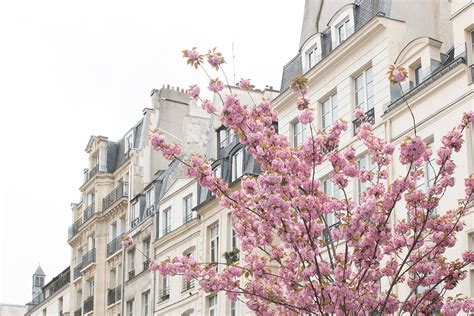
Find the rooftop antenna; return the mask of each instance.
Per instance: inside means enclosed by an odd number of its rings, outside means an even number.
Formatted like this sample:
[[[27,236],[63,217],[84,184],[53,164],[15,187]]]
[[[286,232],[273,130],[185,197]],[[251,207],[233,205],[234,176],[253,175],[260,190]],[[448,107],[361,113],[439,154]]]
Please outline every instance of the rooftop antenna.
[[[235,55],[234,46],[234,42],[232,42],[232,54],[233,70],[233,80],[235,85],[237,83],[236,79],[235,68]]]

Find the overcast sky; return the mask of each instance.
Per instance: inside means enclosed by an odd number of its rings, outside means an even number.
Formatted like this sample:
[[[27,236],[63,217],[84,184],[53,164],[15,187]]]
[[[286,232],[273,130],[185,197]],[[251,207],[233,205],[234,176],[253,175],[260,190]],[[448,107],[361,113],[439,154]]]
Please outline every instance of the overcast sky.
[[[304,1],[245,0],[235,1],[188,0],[184,1],[121,1],[15,0],[0,3],[0,123],[2,180],[0,184],[0,303],[24,304],[31,299],[31,276],[40,262],[49,280],[70,264],[70,248],[67,242],[67,231],[72,222],[70,203],[78,201],[83,168],[87,166],[87,155],[83,152],[91,134],[104,135],[116,141],[141,117],[142,109],[150,104],[150,91],[165,84],[184,87],[196,82],[205,84],[202,74],[185,65],[179,51],[196,46],[202,50],[217,46],[231,62],[231,42],[235,43],[236,77],[250,77],[259,89],[269,85],[279,88],[282,66],[297,53]],[[232,68],[229,62],[227,73],[231,76]]]

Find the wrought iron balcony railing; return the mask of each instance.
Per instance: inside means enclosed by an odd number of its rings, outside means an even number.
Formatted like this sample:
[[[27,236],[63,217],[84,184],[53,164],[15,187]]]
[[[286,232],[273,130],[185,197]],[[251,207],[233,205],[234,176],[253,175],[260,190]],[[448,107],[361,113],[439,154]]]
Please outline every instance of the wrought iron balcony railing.
[[[183,224],[184,224],[192,220],[193,218],[193,214],[191,213],[187,213],[189,214],[185,214],[185,216],[183,218]]]
[[[185,292],[190,290],[194,288],[195,286],[195,280],[190,280],[188,281],[183,281],[182,290],[182,292]]]
[[[90,218],[91,218],[95,211],[95,205],[93,202],[92,204],[86,207],[83,212],[83,222],[85,222]]]
[[[81,217],[73,223],[69,228],[68,235],[69,239],[70,239],[78,233],[79,229],[83,222],[83,218]]]
[[[95,248],[90,250],[85,254],[83,255],[82,260],[82,267],[84,268],[90,264],[95,262],[96,258],[96,250]]]
[[[74,316],[82,316],[82,308],[79,308],[74,311]]]
[[[108,306],[114,304],[119,301],[121,300],[121,286],[117,286],[117,287],[108,290],[107,297],[107,304]]]
[[[170,297],[170,287],[168,286],[159,291],[159,301],[162,302],[169,299]]]
[[[97,174],[99,169],[98,164],[91,169],[89,170],[85,173],[84,182],[85,183],[89,181],[91,179]]]
[[[354,120],[353,123],[354,131],[354,135],[358,134],[357,133],[357,128],[363,123],[367,122],[373,124],[375,124],[375,112],[374,108],[370,109],[365,113],[365,114],[364,118],[361,120]]]
[[[151,262],[150,260],[146,259],[143,263],[143,271],[148,271],[149,267],[149,266]]]
[[[128,280],[130,280],[134,278],[136,276],[134,268],[132,271],[131,269],[128,273]]]
[[[116,187],[108,194],[103,198],[102,203],[102,211],[106,210],[121,198],[123,197],[127,197],[128,195],[128,185],[125,183],[121,183]]]
[[[94,308],[94,298],[95,297],[91,296],[84,300],[83,305],[83,310],[84,314],[85,314],[93,310]]]
[[[78,278],[82,275],[81,272],[83,266],[82,262],[78,264],[77,264],[75,268],[74,267],[74,272],[73,274],[74,280]]]
[[[140,222],[140,218],[138,217],[132,220],[130,226],[131,224],[131,228],[133,228],[139,224]]]
[[[121,249],[121,242],[123,239],[124,234],[121,234],[108,243],[107,248],[107,257],[108,257],[115,253],[119,250]]]
[[[147,218],[152,215],[155,211],[155,205],[152,205],[146,208],[144,213],[143,216],[143,220]]]

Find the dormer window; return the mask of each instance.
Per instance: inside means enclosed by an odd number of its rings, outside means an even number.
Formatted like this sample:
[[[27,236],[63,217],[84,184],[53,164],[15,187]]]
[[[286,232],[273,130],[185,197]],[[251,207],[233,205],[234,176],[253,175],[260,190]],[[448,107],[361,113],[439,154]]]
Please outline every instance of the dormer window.
[[[308,65],[309,69],[310,69],[316,65],[320,58],[318,58],[318,52],[317,47],[315,44],[307,53]]]
[[[129,152],[129,150],[133,148],[133,131],[129,133],[125,136],[124,148],[124,152],[125,154]]]
[[[339,44],[346,40],[347,38],[350,34],[350,21],[348,17],[347,19],[338,25],[336,29],[337,29],[338,43]]]
[[[306,72],[315,66],[321,59],[321,33],[317,33],[308,38],[304,43],[301,48],[302,56],[302,63],[303,71]]]
[[[230,129],[220,130],[220,147],[223,148],[229,145],[236,139],[236,135],[234,131]]]

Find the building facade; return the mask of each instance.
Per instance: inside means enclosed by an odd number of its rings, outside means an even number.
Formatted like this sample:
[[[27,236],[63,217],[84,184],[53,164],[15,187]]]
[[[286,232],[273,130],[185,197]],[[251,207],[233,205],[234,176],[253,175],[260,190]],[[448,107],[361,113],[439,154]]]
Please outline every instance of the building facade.
[[[358,124],[352,114],[356,107],[361,107],[366,113],[366,121],[372,123],[375,134],[398,146],[407,135],[413,135],[413,123],[405,101],[409,103],[416,119],[417,132],[435,152],[439,145],[440,138],[460,122],[463,113],[474,109],[473,61],[474,19],[474,3],[470,1],[387,1],[361,0],[353,3],[349,1],[325,1],[307,0],[305,6],[305,18],[303,22],[300,47],[296,56],[284,67],[282,79],[282,92],[272,103],[279,116],[279,132],[289,137],[295,146],[300,146],[309,135],[309,128],[298,123],[299,112],[295,105],[297,96],[288,89],[290,78],[303,75],[308,79],[310,106],[317,110],[313,124],[317,130],[325,131],[336,119],[344,119],[350,127],[342,136],[338,150],[351,146],[356,149],[359,166],[369,170],[371,166],[370,158],[362,144],[354,135]],[[473,173],[474,152],[473,131],[472,127],[465,131],[466,146],[454,157],[457,166],[456,175],[457,185],[447,192],[439,208],[439,214],[457,205],[457,199],[462,197],[464,177]],[[454,259],[465,250],[474,250],[474,217],[472,208],[463,219],[466,224],[465,230],[459,234],[456,246],[447,253]],[[390,63],[404,66],[409,71],[409,79],[399,87],[391,85],[386,76]],[[320,179],[323,189],[330,193],[336,189],[326,180],[333,169],[327,160],[316,171],[316,176]],[[474,272],[471,267],[468,277],[459,284],[455,291],[468,296],[474,296]],[[358,181],[353,181],[346,192],[357,202],[368,186]],[[426,189],[433,180],[433,169],[428,163],[423,170],[423,178],[419,180],[419,185]],[[407,168],[395,160],[389,175],[389,181],[407,173]],[[400,203],[394,214],[394,220],[406,218],[406,212]],[[410,293],[407,286],[401,285],[396,288],[397,293],[402,295]],[[381,279],[381,289],[385,289],[387,282]]]

